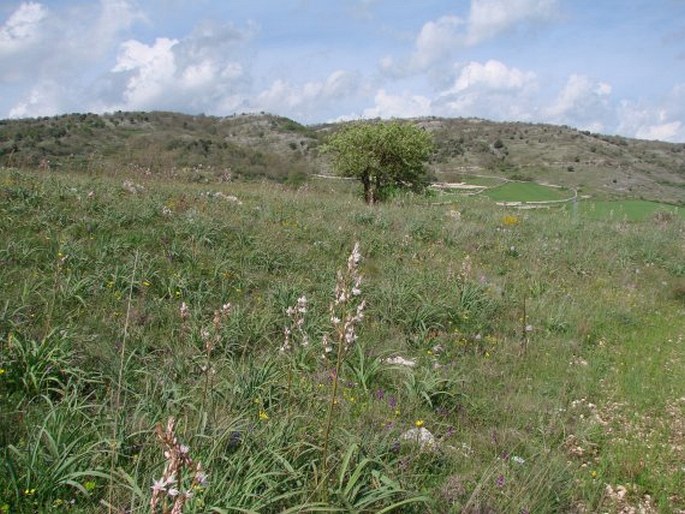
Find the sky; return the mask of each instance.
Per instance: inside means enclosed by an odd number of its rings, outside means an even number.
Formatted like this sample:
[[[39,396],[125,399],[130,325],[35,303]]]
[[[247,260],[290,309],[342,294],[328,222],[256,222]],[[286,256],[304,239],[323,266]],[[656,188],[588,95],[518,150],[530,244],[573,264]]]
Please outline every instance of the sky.
[[[565,125],[594,132],[685,143],[685,0],[320,0],[56,0],[28,1],[0,0],[0,119],[48,116],[62,113],[166,110],[220,116],[246,112],[266,112],[286,116],[305,124],[356,119],[431,116],[483,118],[498,121],[540,122]]]

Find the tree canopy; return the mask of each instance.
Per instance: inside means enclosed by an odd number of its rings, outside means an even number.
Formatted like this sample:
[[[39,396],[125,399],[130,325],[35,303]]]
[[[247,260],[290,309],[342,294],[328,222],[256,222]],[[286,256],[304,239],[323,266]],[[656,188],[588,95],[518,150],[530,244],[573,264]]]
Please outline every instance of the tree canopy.
[[[408,122],[359,122],[347,126],[332,136],[326,146],[326,150],[333,155],[333,166],[339,175],[358,178],[363,184],[365,202],[372,204],[386,197],[391,190],[398,188],[420,190],[427,185],[427,176],[425,164],[431,153],[433,148],[431,135],[426,131]]]

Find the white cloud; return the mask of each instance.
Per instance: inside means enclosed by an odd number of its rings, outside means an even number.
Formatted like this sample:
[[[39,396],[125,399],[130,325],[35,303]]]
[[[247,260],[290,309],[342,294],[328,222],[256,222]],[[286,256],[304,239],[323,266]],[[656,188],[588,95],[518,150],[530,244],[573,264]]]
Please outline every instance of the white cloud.
[[[671,122],[641,127],[639,128],[635,135],[637,138],[644,139],[668,141],[675,140],[680,134],[682,139],[683,129],[683,124],[679,121],[673,121]]]
[[[680,142],[685,141],[685,126],[682,121],[685,117],[685,83],[674,86],[659,102],[631,101],[621,101],[618,110],[618,132],[644,139],[656,139],[665,141]]]
[[[563,124],[569,124],[582,129],[586,129],[599,132],[614,124],[614,114],[610,99],[612,88],[609,84],[602,82],[597,82],[582,74],[572,74],[551,105],[546,107],[542,114],[548,122]]]
[[[413,94],[406,92],[398,95],[388,94],[385,89],[380,89],[376,94],[374,100],[374,106],[363,111],[363,118],[406,118],[430,115],[431,111],[431,100],[425,96]]]
[[[355,73],[343,70],[335,70],[324,81],[311,81],[301,85],[294,85],[285,80],[280,79],[273,82],[270,87],[257,95],[254,102],[254,109],[276,112],[301,119],[307,119],[318,110],[325,110],[340,101],[356,93],[359,89],[359,82],[358,77]]]
[[[20,3],[20,5],[0,28],[0,56],[21,51],[35,44],[40,40],[42,23],[47,16],[47,11],[42,4],[34,2]]]
[[[424,24],[416,39],[416,48],[411,58],[411,67],[415,69],[425,69],[429,67],[433,64],[447,57],[458,47],[462,44],[460,30],[464,22],[459,18],[455,16],[444,16],[435,21],[430,21]]]
[[[106,77],[108,91],[97,107],[97,111],[166,109],[205,112],[226,113],[245,103],[249,78],[243,61],[248,62],[243,49],[254,35],[255,29],[251,24],[241,31],[231,24],[219,25],[205,22],[194,29],[192,33],[182,39],[158,38],[150,45],[136,40],[128,40],[121,44],[116,62]]]
[[[524,23],[549,21],[557,15],[558,7],[558,0],[472,0],[468,19],[467,44],[474,45]]]
[[[25,97],[11,108],[8,114],[8,118],[20,118],[56,115],[63,111],[64,106],[62,99],[65,94],[64,88],[58,83],[51,81],[45,81],[33,87]]]
[[[490,60],[483,64],[476,62],[470,62],[462,68],[452,88],[452,92],[460,92],[471,89],[478,88],[482,90],[494,91],[521,90],[535,85],[536,75],[532,72],[525,72],[515,68],[509,68],[501,62],[496,60]]]
[[[414,49],[408,58],[401,59],[385,56],[379,61],[379,67],[385,75],[396,78],[426,71],[435,66],[444,67],[458,50],[481,43],[513,28],[536,22],[550,21],[557,17],[558,9],[558,0],[471,0],[470,12],[466,20],[454,15],[445,15],[433,21],[425,22],[414,41]]]
[[[157,38],[154,44],[149,46],[134,40],[125,41],[121,46],[121,52],[112,71],[117,72],[133,72],[127,82],[126,90],[123,94],[126,108],[137,109],[143,109],[165,94],[167,85],[173,80],[176,69],[175,58],[172,49],[179,41],[166,38]]]
[[[497,60],[490,60],[484,63],[474,62],[455,66],[457,74],[453,82],[437,96],[433,103],[434,114],[446,116],[467,116],[484,117],[496,120],[529,120],[537,110],[537,101],[535,96],[539,86],[536,74],[513,67],[509,67]]]

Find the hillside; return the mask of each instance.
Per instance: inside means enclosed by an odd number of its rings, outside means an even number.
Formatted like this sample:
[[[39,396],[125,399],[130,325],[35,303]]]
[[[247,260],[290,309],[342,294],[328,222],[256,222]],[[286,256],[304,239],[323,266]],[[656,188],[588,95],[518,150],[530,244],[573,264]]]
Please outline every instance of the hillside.
[[[200,182],[241,178],[271,178],[282,182],[301,183],[312,172],[329,172],[327,163],[317,150],[327,134],[338,129],[342,124],[328,124],[306,127],[286,118],[267,114],[246,114],[221,118],[161,112],[118,112],[104,115],[74,114],[48,118],[0,121],[0,165],[95,171],[130,171],[183,177]],[[685,145],[608,136],[575,130],[569,127],[538,124],[493,122],[477,119],[420,118],[412,121],[433,132],[437,148],[430,166],[436,179],[442,181],[459,181],[470,175],[483,174],[558,184],[595,196],[636,197],[682,204],[685,197]]]
[[[599,218],[583,208],[502,212],[484,195],[459,197],[456,204],[443,205],[428,197],[408,194],[370,208],[344,180],[315,180],[296,190],[268,180],[198,184],[152,176],[129,176],[0,168],[0,513],[169,512],[180,497],[189,501],[174,512],[493,513],[684,512],[685,440],[685,219],[656,213],[634,223],[613,217]]]

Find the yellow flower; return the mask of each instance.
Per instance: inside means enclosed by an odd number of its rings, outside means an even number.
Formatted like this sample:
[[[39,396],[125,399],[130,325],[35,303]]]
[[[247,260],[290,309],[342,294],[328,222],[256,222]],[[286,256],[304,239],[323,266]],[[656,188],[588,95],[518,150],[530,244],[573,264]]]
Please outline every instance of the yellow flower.
[[[264,410],[260,410],[259,413],[259,419],[263,421],[267,421],[269,419],[269,415]]]
[[[424,424],[425,424],[423,419],[417,419],[415,422],[415,426],[418,428],[420,428],[424,426]]]
[[[7,371],[4,368],[0,368],[0,376],[4,374]]]
[[[143,284],[146,287],[150,287],[151,285],[151,283],[149,281],[145,280],[144,279]]]
[[[519,222],[519,218],[516,216],[511,215],[507,215],[502,218],[502,221],[504,225],[513,226],[513,225],[517,225]]]
[[[597,476],[597,471],[595,470],[594,469],[591,473],[592,478],[596,478]]]

